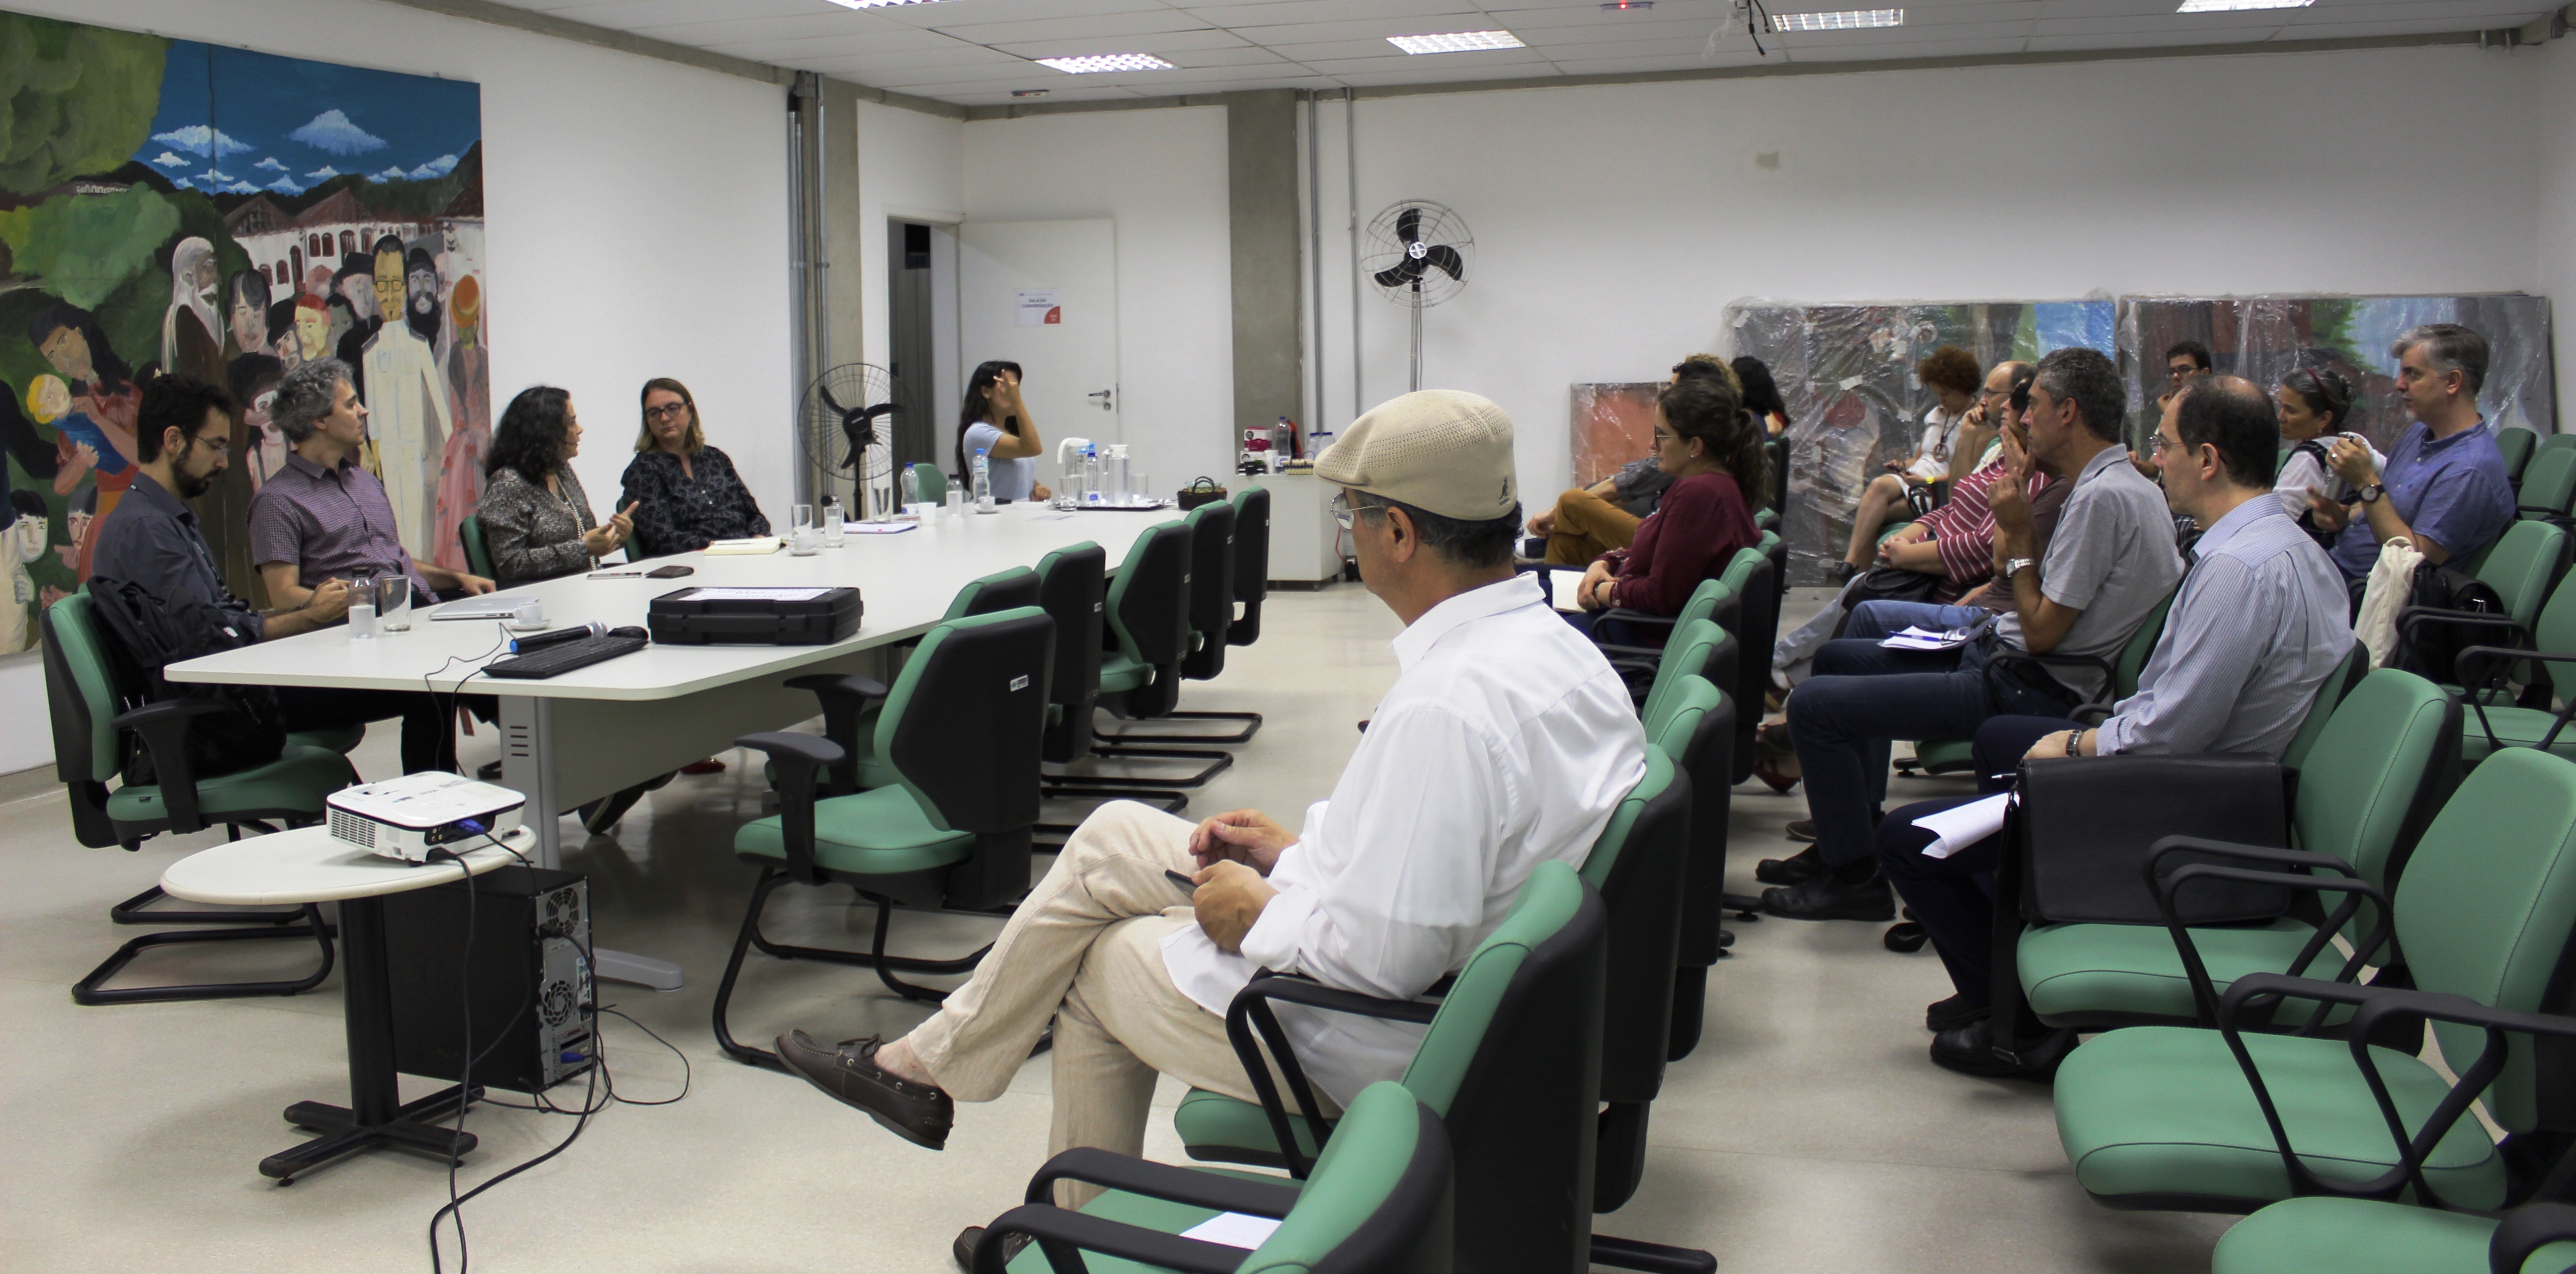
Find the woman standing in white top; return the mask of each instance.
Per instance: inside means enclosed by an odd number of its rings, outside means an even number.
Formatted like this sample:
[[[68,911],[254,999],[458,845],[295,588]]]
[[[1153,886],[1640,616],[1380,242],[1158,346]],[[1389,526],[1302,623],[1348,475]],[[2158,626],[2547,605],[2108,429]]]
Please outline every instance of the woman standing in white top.
[[[2275,394],[2280,433],[2289,449],[2280,465],[2274,489],[2286,513],[2316,534],[2314,523],[2309,518],[2312,498],[2321,497],[2339,504],[2351,501],[2352,488],[2335,475],[2324,457],[2336,437],[2351,437],[2368,447],[2368,439],[2342,430],[2351,413],[2352,389],[2345,377],[2328,368],[2306,366],[2285,377]],[[2372,447],[2373,466],[2384,465],[2385,459]]]
[[[1937,404],[1923,415],[1924,431],[1918,452],[1906,461],[1887,460],[1886,473],[1869,482],[1854,513],[1853,528],[1844,561],[1832,569],[1831,578],[1839,583],[1868,568],[1875,560],[1876,541],[1890,518],[1912,507],[1909,488],[1956,480],[1974,469],[1973,454],[1958,446],[1965,426],[1982,423],[1982,412],[1975,412],[1984,376],[1973,354],[1945,344],[1916,364],[1916,379],[1936,394]]]
[[[994,359],[980,364],[971,375],[961,410],[957,470],[960,480],[972,487],[971,456],[980,449],[986,454],[992,491],[997,500],[1017,501],[1049,499],[1050,491],[1035,480],[1036,458],[1044,453],[1044,446],[1020,392],[1021,368],[1016,362]]]

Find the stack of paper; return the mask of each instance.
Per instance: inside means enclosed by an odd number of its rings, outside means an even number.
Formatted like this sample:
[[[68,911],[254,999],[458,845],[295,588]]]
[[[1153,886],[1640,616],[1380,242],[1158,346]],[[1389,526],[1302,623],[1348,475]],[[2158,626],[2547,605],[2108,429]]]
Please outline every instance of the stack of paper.
[[[752,555],[764,555],[778,552],[783,542],[775,536],[712,541],[703,552],[711,556]]]
[[[1569,570],[1557,570],[1546,573],[1551,585],[1551,600],[1553,608],[1565,612],[1579,612],[1582,608],[1578,599],[1583,572]]]
[[[1977,632],[1976,628],[1961,628],[1942,631],[1927,630],[1916,626],[1909,626],[1899,632],[1885,638],[1879,643],[1883,648],[1904,650],[1937,651],[1956,649],[1965,645],[1972,640]]]
[[[1915,820],[1913,825],[1932,832],[1937,839],[1921,852],[1926,858],[1942,859],[2001,831],[2012,793],[2006,792],[1939,811]]]

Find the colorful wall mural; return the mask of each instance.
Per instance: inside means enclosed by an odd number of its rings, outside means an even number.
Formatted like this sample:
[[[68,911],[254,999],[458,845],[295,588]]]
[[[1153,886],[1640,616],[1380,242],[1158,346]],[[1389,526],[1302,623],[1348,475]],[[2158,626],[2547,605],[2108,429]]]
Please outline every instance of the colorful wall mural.
[[[418,558],[462,568],[456,528],[477,501],[491,424],[478,85],[349,67],[0,12],[0,457],[8,521],[0,524],[0,566],[11,578],[0,608],[0,655],[33,645],[37,609],[86,581],[97,525],[133,483],[139,388],[160,373],[188,374],[228,388],[247,407],[232,439],[232,466],[196,508],[227,585],[257,606],[266,604],[246,540],[249,499],[288,453],[267,412],[279,377],[302,361],[335,355],[354,367],[371,416],[367,465],[385,481],[406,547]]]

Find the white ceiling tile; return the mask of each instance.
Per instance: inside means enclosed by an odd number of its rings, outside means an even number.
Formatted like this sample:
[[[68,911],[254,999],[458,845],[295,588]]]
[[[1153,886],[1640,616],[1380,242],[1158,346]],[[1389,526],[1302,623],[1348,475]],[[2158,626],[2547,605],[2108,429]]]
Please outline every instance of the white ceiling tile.
[[[919,26],[982,24],[1042,19],[1075,18],[1141,12],[1162,12],[1171,8],[1161,0],[947,0],[941,3],[902,5],[873,10],[893,21]]]
[[[719,5],[698,0],[580,0],[576,3],[547,6],[546,11],[565,19],[630,31],[655,26],[710,23],[723,20],[836,15],[863,23],[882,21],[874,14],[841,8],[820,0],[740,0]]]
[[[1458,13],[1463,11],[1459,0],[1249,0],[1245,3],[1213,7],[1188,0],[1177,0],[1175,6],[1204,20],[1236,29],[1251,26],[1267,26]]]
[[[2128,49],[2255,43],[2262,42],[2273,33],[2269,30],[2238,30],[2159,34],[2140,34],[2123,37],[2117,48]],[[2026,45],[2029,52],[2096,51],[2106,47],[2099,36],[2077,35],[2033,36]]]
[[[923,25],[955,37],[987,45],[1053,40],[1080,40],[1108,37],[1159,34],[1212,29],[1206,22],[1177,10],[1163,8],[1155,11],[972,24],[943,21]]]
[[[1186,51],[1252,48],[1240,36],[1221,30],[1204,30],[1072,38],[1036,39],[1010,42],[994,41],[989,46],[1006,53],[1032,58],[1127,53],[1151,53],[1177,61],[1178,55]]]
[[[861,56],[883,56],[901,53],[951,53],[961,50],[980,51],[980,47],[927,31],[901,30],[791,39],[768,39],[737,43],[710,42],[705,47],[736,56],[760,60],[775,60],[790,57]]]

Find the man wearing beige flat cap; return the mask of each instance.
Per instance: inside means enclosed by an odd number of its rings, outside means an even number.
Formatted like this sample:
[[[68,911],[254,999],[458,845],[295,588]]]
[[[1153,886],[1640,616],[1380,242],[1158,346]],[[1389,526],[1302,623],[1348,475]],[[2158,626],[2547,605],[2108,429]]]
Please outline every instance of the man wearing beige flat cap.
[[[1466,392],[1421,390],[1384,403],[1353,423],[1316,463],[1317,476],[1340,487],[1334,513],[1351,532],[1365,585],[1407,625],[1392,644],[1400,670],[1328,799],[1307,809],[1300,832],[1246,809],[1192,823],[1130,801],[1105,805],[1085,821],[1010,920],[973,976],[929,1020],[899,1040],[820,1045],[798,1031],[779,1039],[779,1055],[816,1085],[920,1145],[942,1144],[955,1100],[990,1101],[1001,1094],[1053,1018],[1053,1152],[1081,1145],[1140,1155],[1156,1073],[1247,1101],[1258,1100],[1225,1034],[1224,1010],[1258,968],[1302,973],[1327,986],[1379,997],[1414,998],[1456,968],[1501,921],[1528,875],[1545,860],[1580,864],[1618,803],[1644,772],[1644,736],[1621,680],[1592,644],[1557,617],[1533,580],[1511,572],[1518,515],[1510,418],[1492,401]],[[1306,1071],[1326,1099],[1346,1103],[1370,1082],[1401,1077],[1424,1027],[1285,1007],[1278,1012]],[[1058,1194],[1072,1204],[1096,1191],[1065,1184]]]

